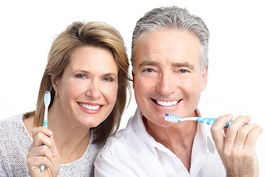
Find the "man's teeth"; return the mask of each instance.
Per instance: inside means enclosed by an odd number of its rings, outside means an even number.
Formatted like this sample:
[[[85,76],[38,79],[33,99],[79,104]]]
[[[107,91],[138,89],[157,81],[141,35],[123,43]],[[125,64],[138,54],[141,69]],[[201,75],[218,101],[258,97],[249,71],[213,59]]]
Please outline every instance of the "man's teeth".
[[[91,110],[96,110],[100,108],[99,104],[98,106],[94,106],[85,104],[80,104],[80,106],[82,106],[84,108]]]
[[[173,106],[177,104],[179,102],[177,101],[157,101],[156,99],[157,104],[161,105],[162,106]]]

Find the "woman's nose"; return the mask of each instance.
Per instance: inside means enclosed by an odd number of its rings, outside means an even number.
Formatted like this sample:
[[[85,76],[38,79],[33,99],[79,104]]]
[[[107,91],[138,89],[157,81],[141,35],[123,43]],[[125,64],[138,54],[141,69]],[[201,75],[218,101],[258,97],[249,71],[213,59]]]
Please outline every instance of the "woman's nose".
[[[98,81],[92,80],[88,85],[86,93],[86,96],[90,97],[95,100],[100,98],[101,95],[100,88]]]

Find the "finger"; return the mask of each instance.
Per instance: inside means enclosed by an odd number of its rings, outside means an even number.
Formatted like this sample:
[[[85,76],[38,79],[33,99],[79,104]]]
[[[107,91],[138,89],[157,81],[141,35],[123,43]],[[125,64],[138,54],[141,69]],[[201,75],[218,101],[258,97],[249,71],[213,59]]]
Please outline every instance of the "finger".
[[[35,136],[34,141],[36,141],[35,144],[39,145],[38,153],[43,153],[38,155],[47,155],[47,158],[53,159],[51,158],[55,157],[59,158],[60,156],[57,149],[54,139],[53,135],[52,135],[49,137],[48,138],[45,134],[44,136],[41,132],[39,133]],[[49,152],[48,154],[44,154],[47,152]]]
[[[40,146],[45,145],[49,147],[53,146],[52,145],[52,142],[49,136],[48,136],[42,132],[38,132],[37,135],[36,133],[33,139],[33,143],[31,143],[37,147]]]
[[[51,166],[52,161],[46,157],[44,156],[38,156],[34,157],[31,157],[27,158],[27,163],[32,167],[35,169],[38,169],[39,171],[39,167],[42,165],[46,166],[47,168]]]
[[[55,158],[59,158],[60,156],[58,151],[54,140],[53,135],[50,137],[48,137],[44,135],[47,139],[48,138],[46,142],[46,140],[42,141],[42,142],[46,143],[43,145],[38,147],[38,152],[36,153],[40,153],[37,155],[42,155],[47,157],[48,159],[52,161],[54,157]]]
[[[217,150],[221,150],[223,148],[224,140],[224,126],[225,126],[227,122],[231,121],[233,117],[231,114],[226,115],[220,116],[212,126],[211,129],[212,136],[217,148]]]
[[[46,171],[47,173],[47,169],[50,169],[50,167],[52,163],[51,161],[47,160],[47,158],[43,157],[37,157],[39,158],[27,159],[27,164],[29,171],[30,175],[33,176],[47,176]],[[41,171],[40,168],[42,166],[44,166],[46,170],[45,170],[46,172]]]
[[[262,132],[263,131],[262,127],[261,127],[257,125],[251,130],[251,131],[248,135],[247,139],[245,143],[245,146],[244,147],[246,151],[250,151],[250,152],[254,150],[255,150],[257,140],[259,136]]]
[[[41,132],[47,136],[51,136],[53,134],[52,131],[47,128],[43,127],[35,127],[37,128],[33,128],[32,131],[32,135],[33,137],[37,135],[40,131]]]
[[[36,128],[34,131],[34,137],[33,142],[29,150],[27,160],[27,164],[29,168],[29,171],[32,176],[47,175],[46,173],[51,173],[58,174],[59,170],[60,158],[60,156],[58,152],[54,141],[53,134],[45,133],[45,128],[39,127],[41,128]],[[42,172],[41,173],[40,168],[43,164],[46,167],[44,171]],[[46,144],[44,145],[41,144]],[[57,175],[52,175],[55,176]]]
[[[45,157],[49,159],[50,160],[52,160],[53,156],[53,154],[50,148],[46,146],[41,146],[39,147],[38,147],[32,150],[31,155],[34,157]]]
[[[251,117],[249,116],[239,116],[235,118],[231,123],[232,124],[235,126],[236,124],[238,127],[242,127],[247,124],[250,123],[251,119]]]
[[[56,146],[54,140],[53,136],[50,137],[52,143],[51,152],[52,156],[51,165],[49,166],[47,166],[48,171],[52,172],[54,177],[55,176],[56,176],[57,173],[58,175],[60,164],[60,154],[59,154]]]
[[[50,150],[45,146],[41,147],[37,147],[33,148],[32,149],[27,155],[27,159],[26,157],[27,163],[28,168],[34,171],[36,171],[36,173],[40,172],[39,166],[43,165],[48,168],[51,166],[52,162],[52,154]]]
[[[247,137],[251,135],[250,134],[255,127],[257,127],[257,125],[253,124],[250,124],[246,125],[242,127],[238,130],[236,138],[234,144],[234,149],[239,150],[243,149],[248,138],[250,137]]]
[[[227,129],[226,133],[225,134],[225,140],[224,147],[224,151],[228,152],[232,152],[231,151],[234,145],[239,130],[250,121],[250,117],[248,116],[240,116],[236,118]]]
[[[50,137],[52,145],[50,148],[53,155],[54,156],[59,158],[60,154],[59,156],[59,151],[58,153],[57,147],[55,143],[53,135]]]

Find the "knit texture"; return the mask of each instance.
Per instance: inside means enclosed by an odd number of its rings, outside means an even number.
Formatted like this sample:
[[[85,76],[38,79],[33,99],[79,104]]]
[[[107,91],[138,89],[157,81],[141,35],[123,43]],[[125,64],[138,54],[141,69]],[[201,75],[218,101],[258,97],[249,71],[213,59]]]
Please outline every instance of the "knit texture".
[[[0,177],[25,177],[29,176],[28,170],[26,162],[26,157],[28,150],[32,143],[32,139],[23,122],[23,114],[21,114],[4,120],[0,120]],[[93,138],[93,134],[92,132],[89,145],[81,158],[73,162],[66,164],[61,164],[59,173],[57,177],[89,177],[94,176],[94,169],[93,164],[96,156],[103,146],[98,144],[92,144]]]

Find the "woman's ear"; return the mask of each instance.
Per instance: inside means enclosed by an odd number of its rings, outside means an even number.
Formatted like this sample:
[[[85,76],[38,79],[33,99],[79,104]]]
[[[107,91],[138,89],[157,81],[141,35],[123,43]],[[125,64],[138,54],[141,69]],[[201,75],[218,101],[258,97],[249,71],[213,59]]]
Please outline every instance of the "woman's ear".
[[[53,76],[50,76],[51,81],[53,88],[55,92],[58,92],[58,81],[57,77]]]

